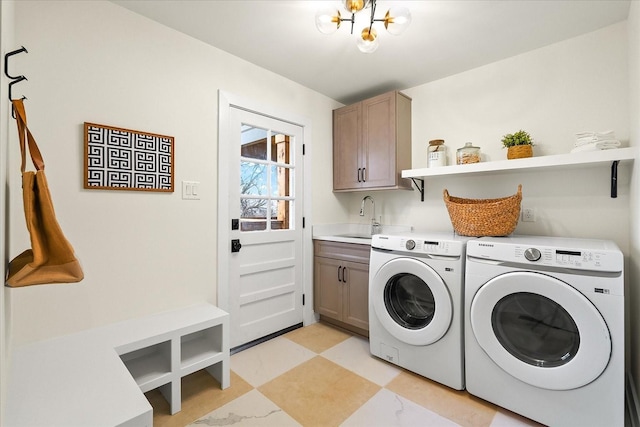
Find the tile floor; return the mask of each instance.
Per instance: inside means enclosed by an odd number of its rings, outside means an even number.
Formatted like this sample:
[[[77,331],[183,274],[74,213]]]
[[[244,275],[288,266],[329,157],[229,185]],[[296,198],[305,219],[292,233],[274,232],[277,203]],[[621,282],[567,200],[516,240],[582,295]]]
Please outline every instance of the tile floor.
[[[539,426],[535,423],[461,391],[453,390],[371,356],[367,340],[321,323],[317,323],[291,332],[233,355],[231,359],[231,386],[225,390],[220,390],[218,383],[204,371],[185,377],[182,384],[182,411],[173,416],[169,415],[167,403],[158,391],[150,391],[147,396],[154,409],[154,426],[272,426],[276,427],[297,426],[427,426],[446,427],[467,426],[512,427]]]

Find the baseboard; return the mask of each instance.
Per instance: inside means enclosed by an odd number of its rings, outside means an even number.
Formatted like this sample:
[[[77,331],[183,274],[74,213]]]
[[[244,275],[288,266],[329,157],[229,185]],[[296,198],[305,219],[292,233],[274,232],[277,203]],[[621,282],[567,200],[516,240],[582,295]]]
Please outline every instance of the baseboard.
[[[640,427],[640,406],[634,380],[630,373],[627,374],[626,389],[626,401],[627,409],[629,417],[629,427]]]

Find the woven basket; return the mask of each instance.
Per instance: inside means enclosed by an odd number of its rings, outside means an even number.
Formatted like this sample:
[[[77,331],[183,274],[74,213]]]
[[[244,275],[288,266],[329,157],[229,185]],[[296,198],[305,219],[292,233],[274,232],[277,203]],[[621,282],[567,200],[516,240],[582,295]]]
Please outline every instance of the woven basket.
[[[527,158],[533,156],[533,152],[532,145],[518,145],[516,146],[512,146],[507,149],[507,158],[510,159]]]
[[[448,210],[454,230],[460,235],[477,237],[484,236],[505,236],[511,234],[517,226],[520,213],[520,208],[522,197],[522,185],[518,185],[518,192],[512,196],[495,199],[466,199],[455,197],[451,197],[445,188],[444,193],[444,201]]]

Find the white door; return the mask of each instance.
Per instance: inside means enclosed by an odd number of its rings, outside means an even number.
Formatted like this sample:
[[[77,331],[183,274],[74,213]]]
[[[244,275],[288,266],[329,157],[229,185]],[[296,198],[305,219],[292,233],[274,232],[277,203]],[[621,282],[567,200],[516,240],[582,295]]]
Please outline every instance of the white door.
[[[510,272],[491,279],[480,288],[473,298],[469,315],[473,333],[478,343],[492,360],[506,372],[524,382],[537,387],[554,390],[569,390],[589,384],[603,372],[609,362],[612,349],[610,333],[602,316],[594,305],[581,293],[568,284],[549,275],[532,272]]]
[[[228,210],[230,221],[228,250],[229,286],[229,308],[231,319],[231,348],[236,347],[302,322],[303,281],[302,276],[302,179],[302,155],[303,127],[241,109],[232,107],[229,112],[228,205],[219,208]]]
[[[421,346],[432,344],[444,336],[452,321],[453,311],[451,297],[443,280],[431,267],[417,260],[410,258],[395,258],[383,265],[375,275],[371,283],[370,295],[376,315],[381,323],[388,332],[398,339],[408,344]]]

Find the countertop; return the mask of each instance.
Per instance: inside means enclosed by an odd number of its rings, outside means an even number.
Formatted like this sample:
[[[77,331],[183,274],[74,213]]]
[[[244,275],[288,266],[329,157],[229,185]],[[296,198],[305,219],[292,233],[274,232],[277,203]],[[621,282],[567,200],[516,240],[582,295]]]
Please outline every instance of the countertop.
[[[312,235],[314,240],[325,240],[338,242],[371,245],[371,228],[369,224],[338,223],[340,224],[326,224],[314,225]],[[388,233],[411,232],[412,226],[394,225],[386,225],[382,224],[382,234]]]

